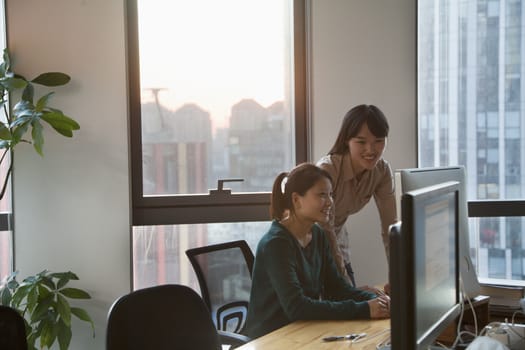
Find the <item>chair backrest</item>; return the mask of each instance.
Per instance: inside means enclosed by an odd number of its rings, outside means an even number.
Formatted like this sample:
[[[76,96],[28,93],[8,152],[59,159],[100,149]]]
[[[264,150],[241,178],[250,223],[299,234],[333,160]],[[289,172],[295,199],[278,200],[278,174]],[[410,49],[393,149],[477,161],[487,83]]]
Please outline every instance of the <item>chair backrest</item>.
[[[27,344],[24,319],[15,309],[5,306],[0,306],[0,349],[21,350],[27,350]]]
[[[134,291],[117,299],[109,310],[106,339],[106,350],[138,350],[151,349],[160,350],[169,349],[184,350],[189,349],[217,350],[222,348],[219,336],[205,304],[199,295],[189,287],[181,285],[162,285]]]
[[[242,332],[246,319],[251,286],[251,278],[254,261],[254,256],[246,241],[242,240],[235,241],[189,249],[186,253],[197,275],[202,297],[208,306],[218,330],[238,333]]]

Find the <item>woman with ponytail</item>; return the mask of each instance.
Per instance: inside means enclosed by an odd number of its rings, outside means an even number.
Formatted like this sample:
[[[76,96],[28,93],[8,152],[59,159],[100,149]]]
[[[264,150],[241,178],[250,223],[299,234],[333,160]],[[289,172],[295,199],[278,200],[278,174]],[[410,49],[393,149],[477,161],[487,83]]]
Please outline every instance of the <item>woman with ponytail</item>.
[[[305,162],[295,167],[291,172],[279,174],[275,180],[272,192],[270,212],[272,221],[269,231],[264,235],[258,244],[252,276],[253,280],[245,332],[251,338],[259,337],[296,320],[389,318],[389,298],[355,288],[340,274],[333,260],[330,244],[318,223],[328,222],[333,203],[331,195],[332,189],[332,180],[327,171]]]

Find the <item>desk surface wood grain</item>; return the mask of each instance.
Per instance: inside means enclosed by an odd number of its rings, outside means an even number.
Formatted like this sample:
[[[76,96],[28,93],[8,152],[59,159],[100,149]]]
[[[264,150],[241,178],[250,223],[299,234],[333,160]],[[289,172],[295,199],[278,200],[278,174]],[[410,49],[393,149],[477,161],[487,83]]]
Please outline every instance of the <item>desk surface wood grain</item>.
[[[297,321],[283,327],[238,348],[238,350],[259,350],[282,349],[288,350],[329,349],[375,350],[377,345],[389,339],[390,333],[390,319],[382,320],[364,320],[342,321]],[[350,334],[351,333],[364,333],[368,334],[365,338],[353,343],[349,340],[343,340],[331,342],[325,342],[321,339],[325,337]]]

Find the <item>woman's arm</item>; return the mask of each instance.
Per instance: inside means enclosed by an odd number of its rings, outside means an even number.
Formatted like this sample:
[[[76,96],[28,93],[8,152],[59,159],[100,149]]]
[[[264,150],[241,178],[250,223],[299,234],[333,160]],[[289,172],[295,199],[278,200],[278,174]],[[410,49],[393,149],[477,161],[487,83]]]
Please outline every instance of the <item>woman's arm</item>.
[[[368,302],[361,298],[357,299],[348,299],[336,301],[322,300],[315,296],[310,297],[305,294],[305,287],[301,284],[308,280],[306,276],[302,276],[298,264],[293,243],[285,239],[275,239],[270,241],[266,247],[266,259],[270,281],[278,297],[279,302],[288,318],[292,321],[310,319],[362,319],[371,317]]]
[[[387,259],[389,262],[389,226],[398,221],[397,217],[394,180],[391,168],[388,163],[385,162],[386,166],[384,170],[384,175],[379,185],[374,192],[374,197],[379,214],[381,223],[381,234]]]

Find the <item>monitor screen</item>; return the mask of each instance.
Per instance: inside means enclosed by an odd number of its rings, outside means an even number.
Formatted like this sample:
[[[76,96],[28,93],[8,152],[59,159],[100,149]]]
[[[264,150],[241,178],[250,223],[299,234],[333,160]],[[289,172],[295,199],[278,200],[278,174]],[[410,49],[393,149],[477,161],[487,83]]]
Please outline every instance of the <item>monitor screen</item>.
[[[446,167],[434,167],[416,168],[398,169],[395,173],[395,181],[396,195],[398,202],[397,208],[401,209],[400,202],[402,194],[411,191],[425,187],[449,181],[455,181],[459,182],[458,202],[459,247],[460,273],[463,283],[463,293],[470,298],[474,298],[480,294],[480,287],[475,269],[470,254],[468,216],[466,176],[466,172],[464,166],[448,166]],[[398,217],[401,217],[401,213],[398,213]]]
[[[390,264],[391,308],[392,350],[418,350],[427,349],[443,331],[460,313],[459,267],[458,246],[458,198],[459,184],[455,182],[448,182],[407,192],[401,198],[401,224],[395,225],[391,228]]]

